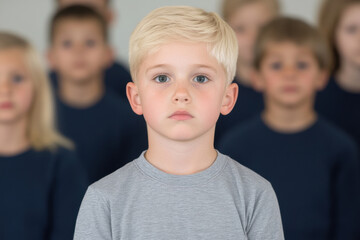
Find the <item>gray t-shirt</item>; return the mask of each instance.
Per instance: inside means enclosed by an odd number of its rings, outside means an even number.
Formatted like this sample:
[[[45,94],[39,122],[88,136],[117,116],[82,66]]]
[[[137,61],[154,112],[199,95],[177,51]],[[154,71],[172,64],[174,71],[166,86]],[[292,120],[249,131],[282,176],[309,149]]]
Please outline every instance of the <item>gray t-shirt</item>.
[[[175,240],[179,239],[234,240],[279,240],[284,239],[279,208],[275,194],[270,183],[260,176],[227,156],[220,153],[214,163],[207,169],[198,173],[190,175],[174,175],[168,174],[151,165],[144,157],[144,152],[140,157],[111,174],[90,186],[87,191],[82,203],[77,220],[74,240],[106,240],[110,239],[123,240]]]

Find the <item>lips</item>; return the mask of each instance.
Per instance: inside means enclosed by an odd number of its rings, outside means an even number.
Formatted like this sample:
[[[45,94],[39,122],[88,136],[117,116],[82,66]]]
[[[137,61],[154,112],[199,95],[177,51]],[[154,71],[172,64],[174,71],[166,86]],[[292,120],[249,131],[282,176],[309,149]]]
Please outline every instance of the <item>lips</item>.
[[[10,102],[2,102],[4,103],[0,103],[0,109],[9,109],[13,107],[13,104]]]
[[[180,121],[188,120],[193,118],[193,116],[186,111],[177,111],[175,112],[168,118]]]

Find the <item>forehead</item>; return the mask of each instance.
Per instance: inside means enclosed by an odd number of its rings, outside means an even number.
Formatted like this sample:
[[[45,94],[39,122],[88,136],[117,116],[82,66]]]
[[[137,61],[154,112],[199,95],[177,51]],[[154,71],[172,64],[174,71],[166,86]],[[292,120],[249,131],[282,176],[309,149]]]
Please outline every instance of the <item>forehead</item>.
[[[91,18],[85,18],[81,19],[75,18],[68,18],[64,19],[61,19],[55,24],[54,29],[54,38],[57,36],[66,34],[77,33],[82,33],[87,32],[88,34],[97,35],[102,35],[102,27],[100,23],[95,19]]]
[[[255,1],[257,2],[246,3],[237,7],[237,8],[233,10],[232,14],[229,17],[229,23],[232,24],[241,23],[251,23],[264,22],[269,20],[273,17],[274,17],[276,13],[272,6],[268,3],[261,1]]]
[[[315,60],[315,56],[311,47],[305,44],[299,44],[289,41],[286,41],[282,42],[268,42],[264,47],[264,55],[265,57],[272,56],[286,56],[295,57],[302,56],[313,57]]]
[[[347,6],[342,13],[341,17],[341,21],[353,21],[360,22],[360,2],[358,3],[353,3]]]

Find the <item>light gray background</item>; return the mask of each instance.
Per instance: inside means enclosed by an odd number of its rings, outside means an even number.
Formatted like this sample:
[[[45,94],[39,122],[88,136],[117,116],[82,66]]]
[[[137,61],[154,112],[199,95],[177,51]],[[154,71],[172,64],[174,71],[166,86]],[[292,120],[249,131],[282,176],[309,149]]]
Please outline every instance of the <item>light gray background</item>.
[[[47,46],[47,34],[48,22],[54,10],[55,4],[55,0],[0,0],[0,30],[9,30],[15,33],[20,34],[30,40],[41,53],[45,55]],[[111,42],[117,56],[123,63],[127,64],[128,50],[128,42],[130,34],[140,20],[148,13],[157,7],[169,5],[189,5],[203,8],[208,11],[214,11],[220,13],[221,0],[113,0],[112,7],[115,13],[115,20],[111,27]],[[300,17],[311,23],[316,23],[318,8],[322,0],[280,0],[283,14]]]

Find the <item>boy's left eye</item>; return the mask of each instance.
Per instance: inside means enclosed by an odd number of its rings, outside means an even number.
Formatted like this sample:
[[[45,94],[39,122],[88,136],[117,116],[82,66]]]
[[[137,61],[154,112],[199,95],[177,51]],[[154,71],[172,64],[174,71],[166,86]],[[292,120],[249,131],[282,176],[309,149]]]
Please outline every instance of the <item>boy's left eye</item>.
[[[91,39],[90,39],[86,41],[86,46],[91,47],[95,46],[96,44],[95,40]]]
[[[164,75],[159,75],[155,77],[154,80],[159,83],[165,83],[171,80],[170,79],[168,76]]]
[[[11,80],[12,80],[13,83],[19,83],[23,81],[24,78],[25,77],[19,74],[14,74],[16,75],[13,75]]]
[[[308,68],[308,63],[303,61],[301,61],[296,64],[298,69],[303,70]]]
[[[193,80],[198,83],[204,83],[209,81],[209,80],[206,76],[202,75],[197,75],[199,76],[196,76]]]

